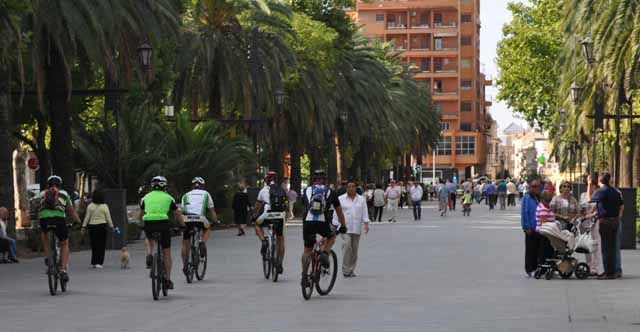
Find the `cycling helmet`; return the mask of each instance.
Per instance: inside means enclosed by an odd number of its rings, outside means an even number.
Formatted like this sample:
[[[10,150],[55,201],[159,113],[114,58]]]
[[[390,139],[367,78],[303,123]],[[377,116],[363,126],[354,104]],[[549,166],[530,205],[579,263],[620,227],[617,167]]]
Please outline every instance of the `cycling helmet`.
[[[327,178],[326,174],[324,170],[318,169],[319,170],[315,170],[312,175],[312,181],[315,181],[324,180]]]
[[[61,177],[56,175],[51,175],[47,180],[47,184],[50,186],[55,186],[60,187],[62,184],[62,179]]]
[[[192,185],[196,185],[203,186],[205,185],[205,180],[201,177],[196,177],[191,180]]]
[[[151,186],[153,190],[165,190],[167,186],[167,181],[165,177],[161,176],[155,176],[151,181]]]
[[[272,183],[270,182],[276,181],[278,175],[277,172],[271,171],[270,171],[265,175],[264,182],[267,184]]]

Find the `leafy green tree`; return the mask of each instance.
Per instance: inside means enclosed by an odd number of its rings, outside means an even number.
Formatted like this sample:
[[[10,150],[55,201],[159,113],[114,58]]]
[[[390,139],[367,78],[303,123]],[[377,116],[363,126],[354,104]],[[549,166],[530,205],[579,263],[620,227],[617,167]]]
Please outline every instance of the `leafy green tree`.
[[[503,101],[516,112],[522,114],[527,121],[532,124],[536,123],[545,128],[551,127],[554,123],[559,105],[558,99],[559,79],[560,74],[556,62],[562,49],[563,41],[561,22],[563,17],[562,4],[555,0],[531,0],[530,4],[520,3],[510,3],[508,7],[514,19],[503,27],[503,40],[499,43],[497,53],[497,63],[500,69],[498,84],[500,88],[497,98]]]

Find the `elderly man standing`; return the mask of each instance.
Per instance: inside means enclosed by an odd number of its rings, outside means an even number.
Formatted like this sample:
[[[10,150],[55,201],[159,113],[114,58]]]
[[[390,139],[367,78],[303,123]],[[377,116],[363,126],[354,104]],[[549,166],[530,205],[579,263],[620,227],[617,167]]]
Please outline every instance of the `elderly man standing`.
[[[396,216],[400,198],[401,196],[401,190],[400,186],[397,186],[395,180],[391,180],[390,183],[385,192],[385,196],[386,204],[391,215],[388,221],[396,223]]]
[[[620,219],[624,210],[623,200],[620,191],[610,185],[611,174],[605,172],[599,176],[600,189],[594,192],[590,202],[596,203],[597,208],[597,212],[603,252],[603,260],[605,273],[597,278],[599,279],[616,279],[616,239],[618,230],[620,226]]]
[[[356,192],[357,187],[355,182],[352,181],[347,183],[347,193],[338,197],[344,213],[347,229],[347,233],[341,235],[344,242],[342,247],[344,256],[342,269],[344,278],[356,277],[354,272],[357,260],[359,243],[362,230],[364,228],[365,235],[369,230],[369,219],[367,206],[365,198]],[[338,217],[334,212],[334,219]]]
[[[540,179],[532,179],[529,188],[529,192],[524,195],[521,208],[521,225],[525,235],[525,271],[528,277],[531,277],[532,273],[537,269],[539,263],[542,258],[542,242],[540,234],[536,230],[537,221],[536,217],[536,213],[541,187]]]

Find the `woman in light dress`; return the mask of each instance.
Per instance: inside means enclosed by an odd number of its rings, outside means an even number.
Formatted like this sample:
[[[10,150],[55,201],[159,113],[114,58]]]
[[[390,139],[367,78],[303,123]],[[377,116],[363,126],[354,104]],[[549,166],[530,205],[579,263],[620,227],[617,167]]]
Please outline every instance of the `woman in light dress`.
[[[593,253],[585,255],[592,275],[599,275],[602,271],[601,237],[599,231],[599,223],[597,218],[593,218],[594,225],[590,233],[595,242]],[[585,217],[593,217],[597,214],[596,209],[596,204],[591,202],[591,198],[593,194],[598,188],[597,177],[593,175],[589,175],[587,178],[587,191],[581,194],[580,200],[581,212]]]

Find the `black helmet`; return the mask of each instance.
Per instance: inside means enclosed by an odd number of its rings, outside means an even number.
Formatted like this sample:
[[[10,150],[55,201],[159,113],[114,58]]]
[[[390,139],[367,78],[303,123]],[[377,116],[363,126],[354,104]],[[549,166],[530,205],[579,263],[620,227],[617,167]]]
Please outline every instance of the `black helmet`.
[[[151,181],[151,186],[153,190],[165,190],[167,186],[167,181],[165,177],[161,176],[155,176]]]
[[[312,175],[312,181],[320,180],[321,179],[325,179],[327,178],[326,174],[324,170],[318,169],[319,170],[315,170]]]
[[[62,179],[61,177],[56,175],[51,175],[47,180],[47,184],[50,186],[55,186],[60,187],[62,184]]]

